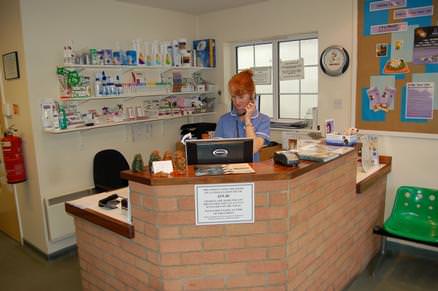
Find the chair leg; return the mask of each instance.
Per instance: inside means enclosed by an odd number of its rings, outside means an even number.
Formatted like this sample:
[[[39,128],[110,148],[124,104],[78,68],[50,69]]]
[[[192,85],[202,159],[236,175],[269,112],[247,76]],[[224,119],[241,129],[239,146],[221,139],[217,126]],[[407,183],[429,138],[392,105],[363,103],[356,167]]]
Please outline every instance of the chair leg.
[[[374,277],[376,273],[377,270],[383,261],[386,251],[386,246],[387,238],[386,236],[382,236],[381,239],[381,244],[380,249],[377,260],[373,267],[372,268],[371,272],[371,276]]]

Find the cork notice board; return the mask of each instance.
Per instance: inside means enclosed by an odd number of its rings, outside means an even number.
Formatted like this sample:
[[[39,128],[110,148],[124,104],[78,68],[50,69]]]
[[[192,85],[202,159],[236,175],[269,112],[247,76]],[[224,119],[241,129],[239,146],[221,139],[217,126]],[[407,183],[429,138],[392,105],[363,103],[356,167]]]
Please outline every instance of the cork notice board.
[[[438,134],[438,10],[438,0],[358,0],[358,57],[356,99],[356,127],[360,129]]]

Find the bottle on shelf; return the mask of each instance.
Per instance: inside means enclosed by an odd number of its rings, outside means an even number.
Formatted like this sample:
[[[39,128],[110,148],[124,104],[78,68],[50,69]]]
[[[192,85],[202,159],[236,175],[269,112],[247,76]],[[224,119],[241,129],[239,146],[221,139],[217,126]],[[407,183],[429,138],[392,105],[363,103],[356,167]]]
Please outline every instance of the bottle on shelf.
[[[94,87],[95,92],[94,93],[95,96],[101,96],[102,90],[102,85],[99,77],[97,73],[96,75]]]
[[[106,86],[107,90],[107,95],[116,95],[115,88],[115,86],[112,80],[111,76],[108,76],[107,78],[107,82]]]
[[[105,96],[108,95],[107,80],[107,78],[104,71],[102,71],[102,75],[101,90],[102,88],[101,92],[101,96]]]
[[[67,115],[66,114],[65,110],[63,106],[60,106],[59,109],[59,128],[62,129],[66,129],[68,125]]]
[[[172,43],[172,50],[173,62],[172,62],[174,67],[180,67],[181,65],[181,60],[179,52],[179,45],[178,40],[173,40]]]
[[[72,40],[68,40],[65,46],[64,47],[64,64],[70,65],[73,64],[74,58],[73,48],[73,44]]]
[[[123,93],[123,87],[120,80],[119,75],[116,76],[115,87],[115,95],[122,95]]]
[[[172,52],[172,42],[166,42],[166,46],[165,61],[165,65],[170,67],[171,66],[173,65]]]
[[[160,49],[159,42],[157,41],[153,41],[152,44],[152,48],[151,52],[152,56],[152,65],[159,66],[161,65],[161,60]]]
[[[152,58],[151,43],[147,41],[144,41],[144,49],[145,65],[148,66],[152,66]]]

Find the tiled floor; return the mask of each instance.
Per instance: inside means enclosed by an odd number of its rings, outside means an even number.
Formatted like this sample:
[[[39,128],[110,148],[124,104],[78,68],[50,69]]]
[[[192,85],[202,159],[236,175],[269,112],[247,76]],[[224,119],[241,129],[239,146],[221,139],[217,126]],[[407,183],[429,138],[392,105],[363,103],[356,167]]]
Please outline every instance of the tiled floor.
[[[438,262],[437,255],[428,256],[426,255],[408,252],[404,251],[400,252],[394,252],[388,251],[379,267],[377,269],[374,277],[370,276],[370,270],[377,260],[374,259],[370,264],[367,270],[361,273],[345,291],[367,291],[371,290],[380,291],[409,291],[438,290]]]
[[[81,287],[78,261],[76,255],[67,255],[54,260],[48,261],[39,254],[27,247],[21,248],[19,244],[0,232],[0,290],[5,291],[80,291]],[[414,254],[410,252],[388,252],[375,277],[369,277],[369,269],[360,274],[345,291],[407,291],[438,290],[438,255],[428,253]]]
[[[15,241],[11,239],[0,231],[0,290],[5,291],[76,291],[81,290],[79,267],[78,261],[76,255],[70,254],[54,260],[48,261],[33,250],[26,247],[22,247]]]

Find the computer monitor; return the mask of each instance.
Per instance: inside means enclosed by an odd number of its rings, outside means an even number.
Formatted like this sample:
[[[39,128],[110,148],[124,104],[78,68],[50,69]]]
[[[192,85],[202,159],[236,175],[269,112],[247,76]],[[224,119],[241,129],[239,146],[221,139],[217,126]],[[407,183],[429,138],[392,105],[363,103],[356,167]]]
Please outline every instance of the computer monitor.
[[[219,139],[210,139],[186,140],[186,156],[188,165],[199,164],[213,164],[236,163],[245,163],[253,161],[253,140],[249,138],[223,138]]]

